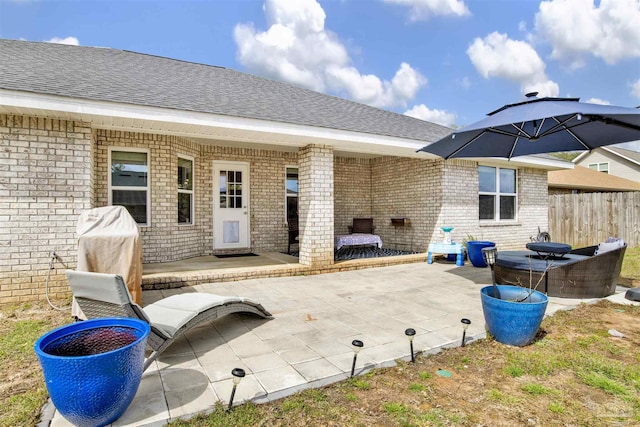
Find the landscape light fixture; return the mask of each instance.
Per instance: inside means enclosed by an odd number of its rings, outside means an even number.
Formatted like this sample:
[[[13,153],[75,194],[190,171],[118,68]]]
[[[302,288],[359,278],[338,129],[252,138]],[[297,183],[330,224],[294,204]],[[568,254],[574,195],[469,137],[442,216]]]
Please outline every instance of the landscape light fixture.
[[[493,290],[493,297],[499,299],[500,299],[500,294],[496,284],[494,268],[496,261],[497,254],[497,250],[495,246],[490,247],[482,248],[482,254],[485,261],[489,266],[491,271]]]
[[[411,328],[409,328],[405,330],[405,334],[408,338],[410,343],[411,359],[412,362],[415,362],[414,350],[413,345],[413,341],[416,334],[416,333],[415,329]]]
[[[355,376],[354,375],[355,368],[357,357],[358,354],[363,347],[364,343],[360,340],[353,340],[352,342],[352,346],[354,354],[353,359],[351,371],[351,377]]]
[[[471,322],[469,319],[465,318],[464,317],[461,321],[463,329],[463,332],[461,346],[463,347],[465,346],[466,332]]]
[[[239,368],[234,368],[231,373],[233,377],[233,386],[230,398],[228,405],[227,412],[231,411],[234,398],[237,386],[245,376],[245,372],[243,369]]]

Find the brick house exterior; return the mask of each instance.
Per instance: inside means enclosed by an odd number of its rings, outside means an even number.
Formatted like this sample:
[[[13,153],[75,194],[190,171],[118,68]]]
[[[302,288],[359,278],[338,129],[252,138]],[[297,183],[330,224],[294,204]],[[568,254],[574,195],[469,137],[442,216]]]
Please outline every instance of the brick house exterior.
[[[538,229],[547,229],[547,170],[559,167],[559,162],[543,159],[502,162],[491,159],[487,165],[517,169],[517,219],[512,221],[479,221],[478,182],[478,162],[473,160],[442,160],[415,150],[451,132],[447,128],[332,97],[234,72],[232,78],[249,78],[261,85],[277,85],[303,105],[327,123],[304,123],[292,110],[290,123],[279,117],[261,117],[259,111],[232,130],[220,124],[201,125],[205,113],[170,105],[165,112],[178,118],[150,120],[149,108],[161,108],[109,98],[114,94],[108,91],[85,97],[53,87],[56,79],[44,70],[41,76],[49,85],[23,77],[20,67],[37,57],[42,50],[66,63],[73,63],[74,56],[124,55],[123,61],[149,60],[156,68],[171,60],[112,50],[0,40],[0,152],[0,299],[4,304],[45,298],[45,279],[53,250],[74,268],[77,243],[75,225],[81,211],[109,204],[109,149],[141,149],[148,153],[149,225],[140,227],[144,263],[168,262],[226,251],[214,248],[217,178],[214,174],[214,162],[241,162],[249,167],[249,236],[247,249],[256,252],[287,252],[287,228],[285,191],[286,167],[298,167],[298,211],[300,227],[299,264],[319,269],[334,264],[333,234],[345,234],[354,217],[373,217],[376,228],[386,247],[425,251],[429,242],[442,239],[441,225],[454,225],[453,238],[459,242],[468,236],[494,241],[503,248],[521,248]],[[176,179],[179,155],[193,160],[193,224],[178,224]],[[68,287],[62,274],[51,274],[49,292],[54,298],[68,294]],[[344,106],[356,116],[351,123],[331,122],[333,111]],[[391,217],[406,217],[411,221],[408,227],[397,228],[391,225]],[[215,115],[215,120],[235,121],[232,110],[228,116]],[[23,65],[7,62],[21,54]],[[180,62],[179,67],[201,67],[216,68]]]

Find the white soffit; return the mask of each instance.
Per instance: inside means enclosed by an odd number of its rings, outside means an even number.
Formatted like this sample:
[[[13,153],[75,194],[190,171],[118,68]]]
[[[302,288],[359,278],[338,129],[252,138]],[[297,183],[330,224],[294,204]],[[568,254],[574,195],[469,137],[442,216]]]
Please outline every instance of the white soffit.
[[[0,89],[0,112],[8,114],[18,114],[90,122],[94,128],[167,134],[197,139],[202,143],[260,148],[265,146],[280,147],[286,151],[312,144],[332,145],[336,151],[347,153],[351,152],[363,155],[385,155],[421,158],[437,158],[434,156],[415,153],[418,149],[424,146],[425,142],[374,134],[368,134],[341,130],[238,117],[144,106],[96,101]]]

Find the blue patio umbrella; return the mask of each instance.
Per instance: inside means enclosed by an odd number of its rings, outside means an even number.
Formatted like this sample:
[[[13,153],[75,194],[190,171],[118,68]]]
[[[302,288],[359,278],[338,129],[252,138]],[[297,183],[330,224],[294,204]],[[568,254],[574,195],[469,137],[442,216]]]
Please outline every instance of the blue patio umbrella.
[[[434,154],[446,159],[451,158],[499,157],[508,159],[519,156],[543,153],[583,150],[591,150],[598,147],[631,141],[640,140],[640,109],[578,102],[579,98],[548,98],[531,98],[519,103],[510,104],[488,114],[486,118],[454,132],[448,136],[418,150]]]

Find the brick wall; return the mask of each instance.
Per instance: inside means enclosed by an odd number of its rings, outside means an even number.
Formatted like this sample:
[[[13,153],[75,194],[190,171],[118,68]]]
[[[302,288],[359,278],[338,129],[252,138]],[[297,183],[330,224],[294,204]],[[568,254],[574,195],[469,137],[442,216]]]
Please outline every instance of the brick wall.
[[[348,234],[348,226],[352,226],[353,218],[362,218],[372,217],[372,192],[371,181],[372,169],[369,159],[337,157],[334,160],[334,229],[336,234]],[[374,222],[377,228],[378,223]]]
[[[110,171],[108,163],[108,152],[110,147],[133,148],[142,148],[149,149],[149,178],[151,197],[150,225],[140,227],[143,244],[143,262],[165,262],[202,255],[205,251],[204,237],[207,224],[205,220],[206,206],[203,197],[212,185],[203,180],[203,173],[206,166],[200,156],[200,145],[183,138],[173,136],[106,130],[96,130],[96,206],[106,206],[108,202],[108,175]],[[194,158],[194,194],[195,212],[193,225],[178,225],[177,200],[177,167],[178,155],[186,155]]]
[[[260,252],[285,251],[287,243],[287,229],[285,219],[285,166],[297,164],[297,153],[196,144],[187,139],[173,136],[101,130],[96,133],[97,145],[97,206],[105,206],[108,201],[107,185],[108,173],[107,157],[109,147],[125,147],[148,148],[150,153],[151,226],[142,228],[144,262],[149,263],[173,261],[196,256],[213,254],[213,187],[212,166],[214,160],[249,162],[250,168],[251,250]],[[195,187],[194,192],[195,206],[194,225],[177,225],[177,161],[178,155],[186,155],[194,158]]]
[[[428,244],[427,236],[431,235],[441,200],[441,162],[417,159],[389,157],[372,158],[372,184],[373,214],[376,225],[376,234],[380,235],[385,247],[406,250],[425,251]],[[410,225],[401,227],[395,227],[391,225],[391,217],[407,217]]]
[[[92,169],[93,146],[91,129],[88,123],[19,116],[0,115],[0,257],[0,300],[3,304],[45,299],[45,282],[53,250],[71,267],[76,264],[76,245],[75,230],[77,218],[80,212],[91,207],[93,190]],[[69,290],[60,264],[56,262],[49,285],[49,296],[53,299],[68,295]]]
[[[471,235],[477,240],[487,240],[495,242],[502,249],[524,249],[526,243],[530,241],[530,237],[536,235],[538,225],[543,230],[548,230],[547,193],[547,171],[528,168],[518,168],[518,220],[513,222],[480,222],[478,218],[478,163],[460,160],[449,160],[445,162],[443,180],[443,200],[442,209],[432,237],[433,241],[440,241],[444,237],[440,227],[446,225],[455,227],[452,233],[452,239],[460,243]]]

